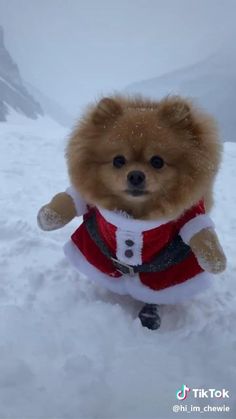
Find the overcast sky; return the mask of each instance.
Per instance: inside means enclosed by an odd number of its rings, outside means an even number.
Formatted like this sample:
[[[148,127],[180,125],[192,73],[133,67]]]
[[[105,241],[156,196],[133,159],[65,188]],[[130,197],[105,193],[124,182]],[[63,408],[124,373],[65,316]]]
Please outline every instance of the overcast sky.
[[[78,113],[82,105],[100,95],[124,88],[127,84],[143,79],[150,78],[198,61],[225,45],[235,41],[236,0],[85,0],[0,0],[0,22],[5,30],[5,39],[7,47],[18,64],[22,75],[26,80],[57,101],[72,114]]]

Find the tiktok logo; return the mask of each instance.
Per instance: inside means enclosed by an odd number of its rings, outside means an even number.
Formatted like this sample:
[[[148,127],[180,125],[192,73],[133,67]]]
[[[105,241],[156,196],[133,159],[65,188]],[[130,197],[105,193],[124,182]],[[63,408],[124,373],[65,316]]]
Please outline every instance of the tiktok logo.
[[[189,391],[190,393],[190,388],[189,388],[184,384],[181,389],[177,391],[176,396],[177,399],[182,401],[186,399],[188,395]]]

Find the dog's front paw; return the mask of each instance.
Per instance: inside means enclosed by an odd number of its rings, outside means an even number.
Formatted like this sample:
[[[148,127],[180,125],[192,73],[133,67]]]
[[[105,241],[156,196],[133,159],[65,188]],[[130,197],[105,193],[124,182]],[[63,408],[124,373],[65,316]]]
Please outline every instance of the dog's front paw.
[[[39,211],[37,217],[37,221],[38,225],[42,230],[46,231],[50,231],[58,229],[62,227],[66,224],[66,221],[54,210],[49,207],[50,206],[44,205]]]
[[[206,271],[215,274],[223,272],[226,268],[226,258],[224,254],[222,253],[221,253],[217,255],[214,255],[214,258],[211,254],[211,258],[206,255],[203,255],[197,257],[199,265]]]

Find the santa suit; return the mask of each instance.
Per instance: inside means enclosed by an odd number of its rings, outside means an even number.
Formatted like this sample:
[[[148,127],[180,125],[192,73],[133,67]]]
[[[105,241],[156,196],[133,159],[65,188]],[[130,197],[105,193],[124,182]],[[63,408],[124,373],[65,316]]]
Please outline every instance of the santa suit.
[[[192,236],[205,228],[214,228],[212,220],[205,214],[204,205],[202,201],[187,211],[177,220],[138,220],[130,218],[124,213],[97,208],[89,209],[77,191],[71,187],[66,191],[73,199],[78,215],[84,215],[84,221],[72,235],[70,240],[64,247],[65,254],[72,263],[79,271],[98,283],[100,283],[108,289],[119,294],[131,296],[136,299],[147,303],[174,304],[191,298],[200,291],[204,291],[212,282],[213,275],[206,272],[201,268],[196,258],[190,249],[188,256],[181,261],[159,272],[144,272],[133,275],[124,274],[119,271],[110,258],[104,254],[89,233],[85,223],[92,217],[95,219],[97,229],[103,241],[117,260],[128,265],[135,266],[152,261],[154,257],[168,245],[178,234],[184,243],[188,244]]]

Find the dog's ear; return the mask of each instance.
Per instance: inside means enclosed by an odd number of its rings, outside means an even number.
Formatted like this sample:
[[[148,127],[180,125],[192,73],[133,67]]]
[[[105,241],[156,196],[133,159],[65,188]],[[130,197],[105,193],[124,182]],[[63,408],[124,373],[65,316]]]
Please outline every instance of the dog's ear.
[[[99,101],[96,107],[93,112],[92,116],[92,120],[95,125],[99,125],[104,124],[115,119],[122,114],[123,111],[121,106],[119,102],[112,98],[106,97],[105,97]]]
[[[164,125],[169,127],[173,126],[177,127],[184,128],[190,127],[193,121],[191,110],[191,103],[186,100],[178,96],[169,96],[159,102],[158,115],[161,121],[163,121]]]

